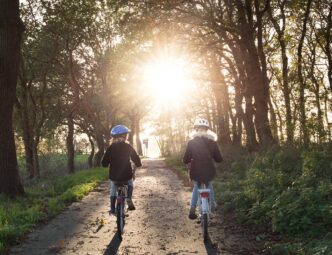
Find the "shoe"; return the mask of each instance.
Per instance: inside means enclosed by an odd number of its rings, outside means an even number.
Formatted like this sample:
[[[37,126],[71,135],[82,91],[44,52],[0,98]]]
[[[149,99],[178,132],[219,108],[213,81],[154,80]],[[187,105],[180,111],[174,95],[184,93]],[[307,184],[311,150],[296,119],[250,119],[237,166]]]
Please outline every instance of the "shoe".
[[[196,214],[196,208],[195,207],[191,207],[190,210],[189,215],[189,219],[194,220],[195,218],[196,220],[198,216]]]
[[[115,209],[112,210],[111,208],[109,211],[109,215],[111,216],[116,214],[115,211]]]
[[[132,199],[127,199],[128,209],[129,210],[135,210],[136,209],[133,203]]]

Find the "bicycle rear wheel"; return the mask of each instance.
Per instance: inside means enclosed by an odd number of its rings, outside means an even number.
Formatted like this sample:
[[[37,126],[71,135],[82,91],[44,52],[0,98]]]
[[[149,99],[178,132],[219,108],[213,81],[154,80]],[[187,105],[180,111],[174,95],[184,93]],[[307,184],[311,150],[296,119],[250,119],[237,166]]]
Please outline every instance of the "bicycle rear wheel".
[[[208,240],[208,217],[206,213],[205,212],[202,216],[202,220],[201,225],[202,223],[203,236],[204,242],[207,242]]]
[[[122,236],[124,229],[125,222],[124,205],[123,203],[119,204],[118,204],[116,209],[117,217],[117,233],[120,240],[122,240]]]

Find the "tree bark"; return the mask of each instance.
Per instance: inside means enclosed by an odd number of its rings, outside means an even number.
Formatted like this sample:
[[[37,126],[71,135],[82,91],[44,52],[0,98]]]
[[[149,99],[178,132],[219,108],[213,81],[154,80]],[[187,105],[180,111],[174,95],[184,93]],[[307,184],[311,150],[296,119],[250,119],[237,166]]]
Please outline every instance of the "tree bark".
[[[244,126],[246,133],[246,146],[250,151],[254,151],[258,149],[258,144],[256,136],[256,133],[253,121],[253,117],[254,111],[252,103],[252,97],[250,94],[250,83],[249,79],[246,74],[244,57],[243,56],[245,53],[243,49],[242,50],[237,46],[230,42],[227,43],[230,47],[237,67],[239,80],[240,83],[236,86],[236,112],[238,119],[238,126],[241,126],[241,137],[242,135],[242,126],[239,122],[243,121]],[[242,106],[243,96],[245,99],[245,111],[243,110]]]
[[[314,95],[315,95],[315,100],[317,112],[317,124],[318,142],[321,143],[324,141],[324,130],[323,113],[321,108],[320,95],[320,85],[315,75],[316,55],[316,46],[314,41],[311,45],[311,50],[310,48],[311,54],[311,63],[309,76],[312,82]]]
[[[275,142],[273,138],[269,122],[268,113],[269,87],[266,71],[265,56],[261,48],[262,42],[261,34],[261,28],[258,29],[258,50],[255,43],[255,31],[254,27],[252,5],[251,1],[245,1],[245,7],[242,2],[243,1],[237,0],[236,6],[237,5],[239,17],[240,33],[239,45],[241,49],[247,75],[249,84],[246,88],[249,94],[253,96],[255,101],[254,105],[255,109],[254,111],[256,130],[259,140],[261,144],[269,144]],[[257,15],[258,22],[261,18]]]
[[[89,136],[89,140],[91,148],[91,151],[88,158],[88,164],[89,168],[92,168],[93,166],[93,159],[95,151],[94,141],[93,140],[91,136]]]
[[[220,141],[223,144],[230,144],[231,142],[230,134],[229,117],[228,109],[229,101],[229,97],[226,83],[224,78],[221,72],[220,67],[219,57],[214,53],[213,60],[213,66],[211,66],[212,70],[211,71],[211,75],[213,76],[213,80],[212,89],[216,103],[216,107],[218,118],[218,126]]]
[[[67,124],[68,128],[67,139],[66,137],[67,153],[67,167],[68,173],[74,173],[75,171],[74,159],[75,155],[74,142],[74,123],[72,114],[69,115],[67,119],[68,123]]]
[[[332,4],[330,4],[329,13],[327,19],[327,26],[325,34],[325,51],[327,56],[328,62],[328,77],[331,93],[332,91],[332,62],[331,43],[332,25]]]
[[[95,167],[99,167],[101,165],[101,161],[104,154],[105,146],[104,138],[102,133],[100,127],[97,127],[95,137],[96,135],[96,141],[98,149],[97,153],[94,155],[93,162],[93,166]]]
[[[0,124],[0,192],[12,197],[24,193],[24,190],[20,180],[17,161],[12,119],[13,109],[16,98],[16,87],[19,65],[19,59],[21,36],[24,28],[19,16],[19,0],[0,0]]]
[[[36,136],[33,142],[33,163],[35,176],[38,178],[40,178],[40,172],[39,157],[38,153],[39,141],[39,134],[36,134]]]
[[[272,104],[270,97],[269,100],[269,107],[271,122],[271,129],[273,136],[273,138],[277,141],[279,141],[278,130],[277,120],[275,111]]]
[[[23,137],[24,146],[25,152],[25,156],[26,170],[29,175],[29,178],[34,178],[35,174],[34,160],[33,151],[33,135],[30,123],[28,108],[27,83],[26,85],[27,81],[21,80],[22,94],[22,98],[21,105],[19,110],[21,115],[21,122]]]
[[[307,146],[309,142],[309,136],[307,128],[306,110],[305,107],[305,83],[302,71],[302,53],[303,45],[306,34],[307,29],[307,25],[309,17],[312,0],[308,0],[306,6],[303,22],[303,25],[297,51],[297,72],[299,81],[300,89],[299,87],[300,93],[299,99],[300,113],[300,127],[302,134],[302,139],[304,146]]]
[[[137,118],[135,121],[135,133],[136,141],[137,151],[138,155],[143,155],[142,148],[142,146],[140,138],[140,122]]]
[[[282,26],[280,27],[279,23],[273,16],[272,10],[273,9],[269,8],[269,16],[276,31],[278,36],[277,37],[280,45],[282,64],[282,89],[284,96],[286,112],[286,125],[287,139],[287,143],[291,144],[293,142],[294,134],[294,129],[292,123],[292,117],[290,99],[290,92],[288,76],[288,58],[286,49],[287,45],[285,38],[286,20],[285,12],[284,8],[287,1],[282,1],[279,5],[280,12],[282,21]]]

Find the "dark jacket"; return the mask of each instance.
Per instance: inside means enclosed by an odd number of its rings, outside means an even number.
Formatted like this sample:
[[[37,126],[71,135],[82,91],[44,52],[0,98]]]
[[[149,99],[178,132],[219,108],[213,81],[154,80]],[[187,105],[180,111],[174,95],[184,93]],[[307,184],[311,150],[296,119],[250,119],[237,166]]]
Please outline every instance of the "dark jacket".
[[[113,181],[119,181],[117,182],[127,181],[133,178],[133,171],[130,160],[132,160],[137,167],[142,166],[141,161],[139,157],[136,152],[132,146],[125,142],[119,142],[117,143],[112,143],[107,149],[103,157],[102,162],[103,167],[109,167],[109,179]]]
[[[215,176],[216,170],[214,162],[222,162],[222,157],[217,144],[214,140],[214,137],[208,134],[197,134],[193,139],[189,141],[183,158],[183,163],[187,164],[191,163],[190,166],[190,178],[195,181],[206,183],[212,180]]]

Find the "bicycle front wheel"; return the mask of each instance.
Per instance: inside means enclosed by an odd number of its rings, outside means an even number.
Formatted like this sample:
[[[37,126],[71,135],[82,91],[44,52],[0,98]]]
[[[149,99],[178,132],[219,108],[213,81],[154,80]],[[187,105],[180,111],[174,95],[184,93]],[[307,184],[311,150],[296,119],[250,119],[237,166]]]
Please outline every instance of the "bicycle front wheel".
[[[202,224],[203,236],[204,242],[207,242],[208,240],[208,216],[205,212],[202,216]]]
[[[122,240],[122,237],[124,229],[125,221],[124,204],[122,203],[120,204],[118,204],[116,209],[117,215],[117,231],[119,239]]]

